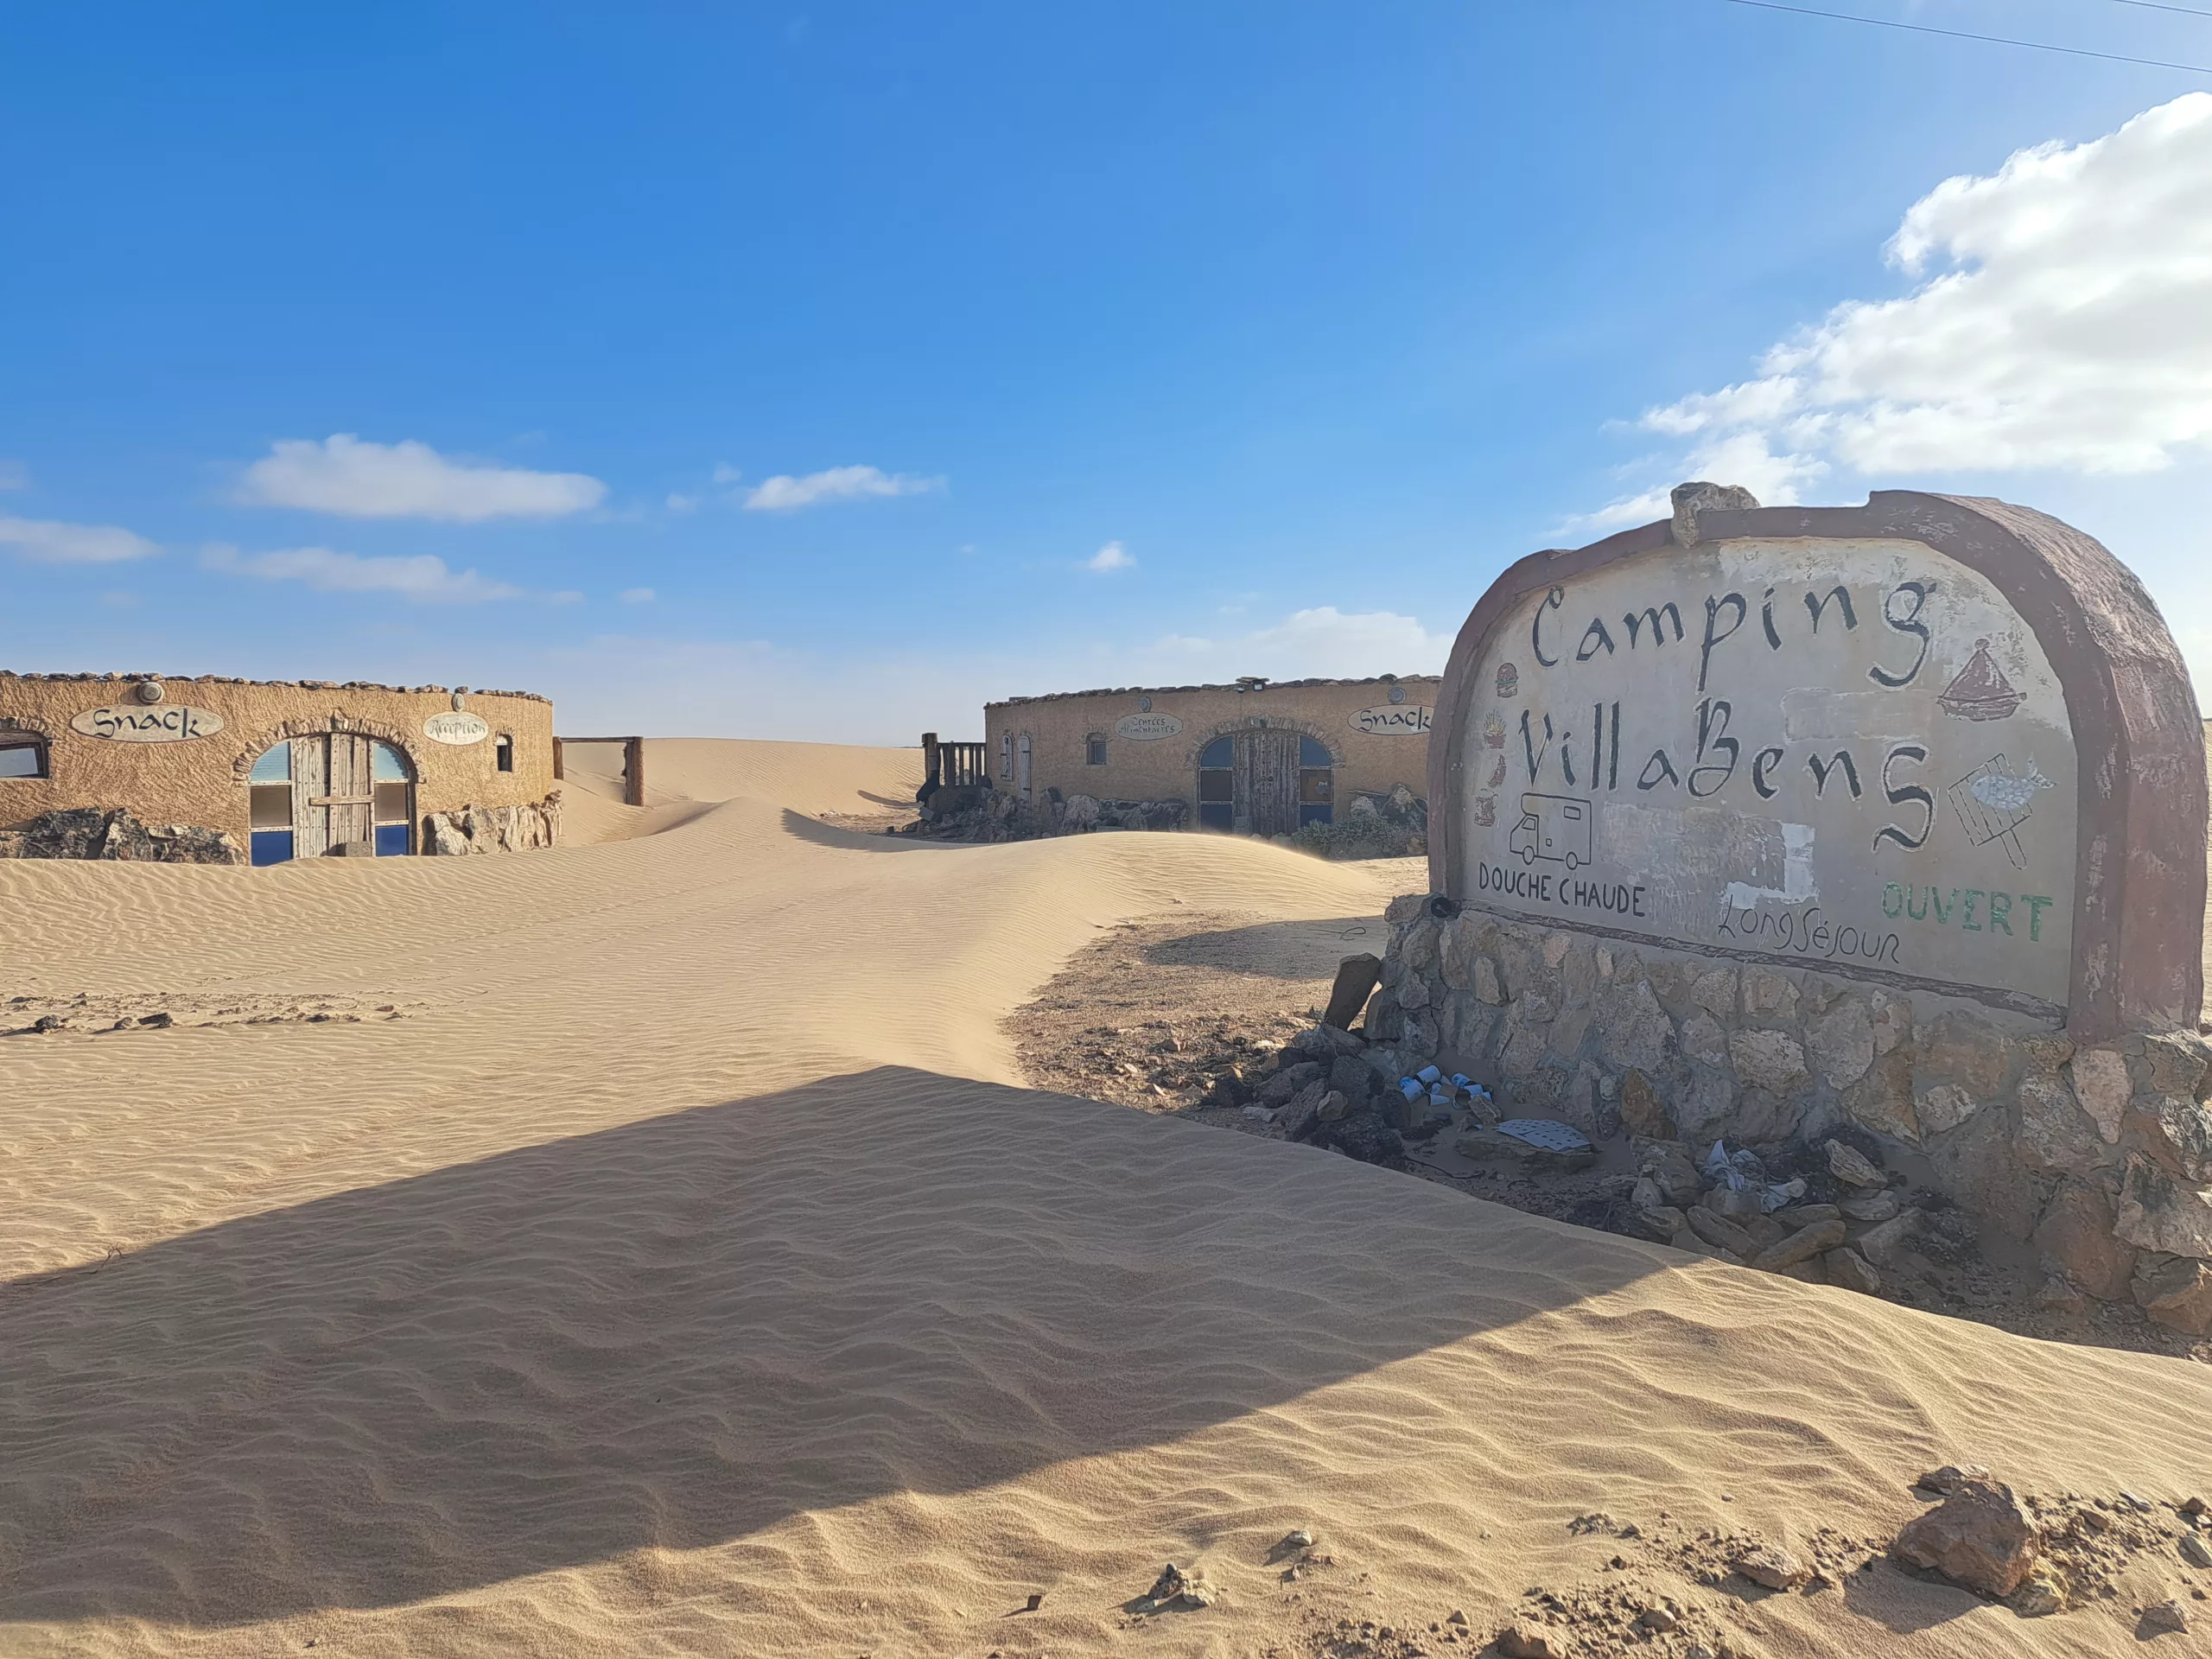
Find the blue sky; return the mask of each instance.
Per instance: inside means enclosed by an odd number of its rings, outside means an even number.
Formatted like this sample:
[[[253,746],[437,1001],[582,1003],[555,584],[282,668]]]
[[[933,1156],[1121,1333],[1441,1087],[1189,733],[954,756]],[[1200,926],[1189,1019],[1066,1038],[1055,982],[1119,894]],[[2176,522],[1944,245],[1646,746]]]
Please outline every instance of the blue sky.
[[[1769,499],[1858,501],[1871,485],[1993,493],[2059,512],[2101,537],[2144,575],[2202,673],[2212,662],[2204,529],[2212,508],[2212,79],[1847,25],[1706,0],[1465,0],[1454,5],[16,6],[0,28],[0,665],[523,686],[554,696],[562,728],[893,741],[978,733],[983,698],[1095,684],[1434,669],[1483,585],[1512,558],[1649,515],[1647,493],[1692,474],[1748,484]],[[1834,10],[2212,64],[2212,22],[2101,0],[1837,0]]]

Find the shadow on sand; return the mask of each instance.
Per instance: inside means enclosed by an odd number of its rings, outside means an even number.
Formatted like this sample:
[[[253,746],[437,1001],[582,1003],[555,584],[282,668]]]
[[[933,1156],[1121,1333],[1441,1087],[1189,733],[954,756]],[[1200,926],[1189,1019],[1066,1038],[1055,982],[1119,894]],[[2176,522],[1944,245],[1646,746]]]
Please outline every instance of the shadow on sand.
[[[795,1515],[901,1491],[959,1493],[1065,1459],[1165,1443],[1437,1346],[1596,1295],[1664,1266],[1663,1253],[1502,1211],[1304,1147],[1256,1142],[1069,1098],[888,1068],[632,1123],[206,1228],[89,1267],[0,1284],[0,1619],[138,1618],[215,1626],[333,1606],[387,1606],[654,1547],[692,1548],[755,1534]],[[1484,1272],[1406,1272],[1409,1262],[1465,1260],[1479,1249]]]

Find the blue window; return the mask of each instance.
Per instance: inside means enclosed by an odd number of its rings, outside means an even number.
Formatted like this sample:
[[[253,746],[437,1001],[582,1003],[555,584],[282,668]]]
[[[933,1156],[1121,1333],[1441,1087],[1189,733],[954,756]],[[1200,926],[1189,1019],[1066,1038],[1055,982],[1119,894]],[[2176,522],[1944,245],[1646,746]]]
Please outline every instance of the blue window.
[[[372,757],[373,842],[376,856],[407,855],[411,850],[411,779],[406,760],[398,750],[381,741],[373,742]]]
[[[1230,830],[1234,829],[1234,740],[1224,734],[1208,744],[1199,756],[1198,783],[1198,814],[1200,828]]]
[[[290,861],[293,856],[293,832],[289,829],[280,830],[255,830],[251,833],[250,857],[252,867],[262,867]]]
[[[1312,823],[1330,823],[1332,820],[1333,780],[1333,759],[1326,746],[1313,737],[1301,735],[1300,741],[1300,764],[1298,821],[1300,827]]]
[[[293,790],[291,781],[292,746],[289,741],[279,741],[257,758],[250,777],[250,863],[260,867],[289,861],[294,855]]]

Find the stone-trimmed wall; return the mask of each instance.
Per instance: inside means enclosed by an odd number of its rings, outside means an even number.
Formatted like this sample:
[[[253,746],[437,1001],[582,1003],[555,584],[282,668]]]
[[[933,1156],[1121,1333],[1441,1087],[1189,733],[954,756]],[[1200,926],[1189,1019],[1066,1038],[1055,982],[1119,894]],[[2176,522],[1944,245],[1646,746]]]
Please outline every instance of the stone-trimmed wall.
[[[550,847],[557,843],[562,791],[556,789],[539,803],[486,807],[470,805],[452,811],[430,814],[426,819],[423,853],[434,855],[460,855],[523,851]]]
[[[1689,952],[1606,941],[1569,929],[1546,929],[1414,898],[1395,901],[1381,987],[1367,1010],[1368,1036],[1395,1051],[1385,1068],[1401,1072],[1435,1060],[1493,1085],[1510,1114],[1559,1116],[1597,1140],[1621,1135],[1769,1146],[1856,1123],[1901,1154],[1925,1159],[1931,1181],[1997,1234],[2033,1245],[2090,1295],[2152,1302],[2183,1294],[2212,1326],[2212,1045],[2194,1033],[2137,1033],[2082,1046],[2038,1022],[1970,1002],[1872,987],[1835,975],[1713,961]]]
[[[0,830],[18,829],[59,813],[124,811],[143,826],[195,826],[246,847],[251,835],[248,774],[264,750],[288,738],[339,731],[377,738],[401,750],[413,769],[417,849],[432,851],[431,818],[505,811],[512,823],[461,838],[491,847],[543,845],[558,817],[545,809],[554,789],[552,704],[535,694],[317,682],[259,683],[224,677],[175,677],[150,675],[21,675],[0,672],[0,728],[35,732],[45,740],[48,776],[35,779],[0,778]],[[131,705],[151,709],[196,708],[220,717],[220,729],[181,741],[130,742],[81,733],[71,722],[87,709]],[[467,745],[441,744],[424,734],[424,721],[453,710],[456,696],[491,728],[484,741]],[[512,737],[513,771],[498,771],[496,739]],[[156,702],[143,703],[137,688],[150,682],[161,688]]]

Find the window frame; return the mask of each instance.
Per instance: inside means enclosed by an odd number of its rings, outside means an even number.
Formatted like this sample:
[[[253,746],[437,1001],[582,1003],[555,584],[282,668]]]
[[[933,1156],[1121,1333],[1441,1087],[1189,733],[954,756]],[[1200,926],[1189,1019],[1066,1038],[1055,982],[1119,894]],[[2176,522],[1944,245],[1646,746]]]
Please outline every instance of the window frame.
[[[512,733],[495,733],[493,747],[495,772],[512,774],[515,769],[515,743]]]
[[[15,728],[0,728],[0,754],[28,750],[32,755],[34,770],[25,773],[0,772],[0,782],[52,781],[52,755],[50,741],[41,733]]]
[[[1091,732],[1085,734],[1085,766],[1103,766],[1109,764],[1108,739],[1103,732]]]

